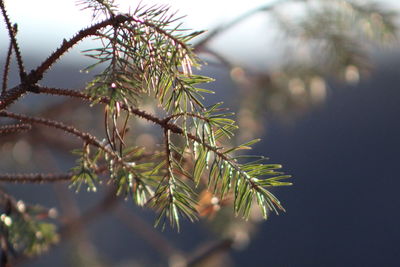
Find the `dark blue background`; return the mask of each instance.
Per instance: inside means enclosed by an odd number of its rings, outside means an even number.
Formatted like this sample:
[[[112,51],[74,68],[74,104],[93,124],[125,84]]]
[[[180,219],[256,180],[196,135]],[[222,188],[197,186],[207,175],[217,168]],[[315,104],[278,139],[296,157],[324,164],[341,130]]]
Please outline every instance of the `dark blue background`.
[[[400,266],[400,193],[400,178],[398,172],[399,168],[400,132],[399,118],[400,112],[399,60],[391,59],[382,63],[370,78],[355,86],[332,85],[326,105],[308,114],[288,127],[277,121],[268,121],[268,135],[258,147],[258,153],[267,153],[274,161],[284,164],[285,170],[294,175],[294,187],[276,192],[287,209],[287,213],[280,216],[273,216],[263,225],[262,229],[245,251],[235,254],[237,265],[242,266],[252,258],[255,266]]]
[[[337,83],[331,84],[326,104],[309,112],[289,125],[267,116],[268,133],[257,146],[255,153],[269,156],[273,162],[282,163],[286,172],[293,175],[294,186],[275,190],[276,194],[282,201],[288,212],[279,216],[272,216],[263,225],[245,250],[231,252],[236,266],[400,266],[400,229],[399,200],[400,178],[397,172],[399,162],[400,136],[399,116],[400,112],[400,57],[394,57],[382,61],[370,78],[364,79],[356,86],[347,86]],[[91,226],[91,236],[103,257],[111,262],[131,258],[145,259],[151,255],[152,259],[160,260],[148,245],[122,225],[106,215]],[[167,238],[183,250],[192,251],[204,238],[212,241],[212,236],[204,236],[205,230],[199,225],[185,224],[184,232],[178,235],[174,232],[166,233]],[[50,186],[16,186],[16,196],[29,202],[47,204],[52,194]],[[60,65],[51,71],[51,78],[44,84],[61,83],[66,87],[70,86],[77,87],[83,82],[82,78],[71,79],[70,73],[78,73],[75,66]],[[206,74],[214,77],[218,80],[211,86],[221,94],[217,97],[225,98],[232,89],[227,72],[210,72],[206,70]],[[30,262],[26,266],[52,266],[51,262],[59,264],[66,255],[60,248],[48,256],[41,257],[38,261]],[[93,195],[79,194],[77,197],[85,208],[95,202]],[[151,223],[155,217],[148,213],[145,218]],[[48,205],[54,205],[54,200]],[[34,109],[39,108],[35,103]]]

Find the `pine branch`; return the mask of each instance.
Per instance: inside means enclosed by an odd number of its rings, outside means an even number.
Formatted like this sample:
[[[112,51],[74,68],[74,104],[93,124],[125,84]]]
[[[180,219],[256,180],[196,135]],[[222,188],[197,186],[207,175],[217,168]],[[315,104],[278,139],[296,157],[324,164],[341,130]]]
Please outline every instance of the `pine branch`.
[[[210,78],[193,74],[191,68],[199,66],[197,57],[187,43],[191,39],[200,33],[184,34],[180,28],[170,25],[177,20],[172,15],[168,15],[168,8],[154,6],[143,11],[139,6],[132,15],[117,15],[106,6],[110,3],[91,0],[88,7],[103,11],[109,18],[80,31],[68,41],[64,40],[61,46],[28,75],[21,84],[7,91],[0,96],[0,116],[12,118],[28,123],[34,123],[61,130],[76,136],[83,141],[83,149],[79,151],[78,166],[72,169],[70,180],[78,190],[83,183],[92,191],[96,191],[96,184],[100,182],[95,172],[98,160],[105,161],[110,174],[110,180],[115,186],[117,195],[132,195],[138,205],[150,203],[160,212],[155,224],[164,224],[166,219],[179,229],[181,215],[192,221],[197,218],[195,194],[193,188],[201,182],[201,177],[208,173],[207,186],[214,194],[219,193],[222,199],[228,192],[233,192],[235,197],[235,212],[248,217],[252,202],[257,201],[266,219],[268,210],[284,209],[279,202],[266,188],[273,186],[290,185],[281,181],[289,176],[279,176],[267,179],[261,177],[265,176],[281,174],[275,171],[281,165],[265,165],[258,162],[241,164],[233,154],[238,150],[248,149],[254,141],[226,150],[219,144],[226,138],[230,138],[234,135],[232,130],[236,128],[235,123],[218,103],[206,108],[202,103],[204,93],[214,93],[208,90],[197,88],[198,84],[213,81]],[[104,118],[108,143],[98,141],[95,136],[58,121],[37,117],[32,117],[3,110],[28,91],[39,93],[68,96],[90,101],[92,104],[101,103],[106,104]],[[89,83],[86,89],[88,94],[66,89],[42,87],[36,84],[57,60],[80,41],[89,36],[96,36],[104,43],[102,48],[88,50],[90,56],[98,61],[88,68],[108,61],[108,66]],[[142,163],[137,157],[143,155],[143,150],[136,147],[123,149],[129,114],[153,122],[163,130],[164,153]],[[161,118],[134,107],[142,95],[153,95],[167,112],[166,118]],[[192,157],[188,151],[194,150],[194,165],[183,166],[184,161]],[[32,181],[44,181],[49,177],[40,174],[30,177]],[[181,147],[171,139],[170,134],[174,134],[185,144]],[[121,110],[126,111],[123,127],[119,130]],[[95,152],[90,151],[91,146],[96,147]],[[210,158],[213,162],[209,170]],[[28,177],[24,177],[21,181],[26,181]]]
[[[233,181],[233,177],[227,170],[232,170],[236,172],[239,180],[236,183],[236,197],[237,201],[235,207],[236,213],[243,212],[244,216],[249,212],[251,202],[249,202],[249,198],[257,197],[259,204],[262,209],[264,217],[267,217],[267,209],[265,209],[264,203],[266,203],[268,209],[276,211],[275,206],[279,209],[284,210],[279,201],[268,191],[263,187],[267,186],[290,185],[290,183],[277,183],[270,179],[271,182],[261,180],[254,178],[241,168],[242,165],[237,163],[235,159],[228,156],[228,153],[234,150],[223,151],[217,147],[207,143],[199,137],[188,132],[177,125],[169,122],[171,118],[169,117],[163,120],[160,119],[137,109],[125,106],[120,106],[123,108],[141,117],[156,123],[164,129],[164,133],[170,131],[174,133],[188,138],[192,141],[201,145],[208,151],[212,151],[221,160],[212,165],[216,168],[224,168],[225,170],[221,177],[226,177],[223,188],[224,188],[221,192],[221,199],[227,191]],[[202,164],[200,168],[195,175],[195,181],[197,181],[200,173],[202,173],[205,165]],[[253,192],[247,195],[248,199],[243,199],[243,194],[249,191]],[[164,134],[164,140],[169,141],[168,135]],[[258,165],[253,168],[264,168],[263,165]],[[163,191],[159,191],[157,197],[161,197]],[[273,165],[272,168],[280,168],[280,165]],[[278,179],[285,179],[291,176],[283,176]],[[247,144],[238,147],[236,150],[242,147],[247,147]],[[162,190],[167,190],[169,187],[163,187]],[[280,174],[276,172],[272,172],[269,174]],[[215,180],[214,182],[215,186],[219,183]],[[160,222],[162,216],[156,221]],[[210,174],[210,183],[212,178]],[[216,186],[213,191],[217,190]],[[176,220],[174,223],[179,224]],[[204,156],[202,160],[206,160]],[[172,205],[170,210],[173,210]],[[265,166],[268,168],[269,164]],[[217,175],[215,179],[220,176]]]
[[[11,195],[7,194],[4,190],[0,189],[0,204],[5,211],[0,222],[1,229],[6,235],[11,242],[8,248],[7,254],[11,256],[10,261],[22,256],[24,257],[36,255],[44,252],[52,245],[58,242],[58,236],[55,231],[55,225],[44,221],[43,218],[50,217],[50,210],[44,208],[38,205],[33,206],[27,205],[21,201],[16,201]]]
[[[64,54],[70,49],[78,43],[84,39],[90,36],[96,35],[97,31],[108,26],[113,25],[117,25],[123,23],[132,19],[127,16],[123,15],[119,15],[95,24],[85,29],[81,30],[73,37],[69,40],[64,40],[60,47],[54,52],[39,66],[32,72],[34,78],[31,82],[35,83],[41,79],[45,71],[46,71]]]
[[[277,182],[280,180],[289,178],[291,176],[280,176],[271,180],[260,180],[251,176],[258,173],[256,171],[250,172],[242,169],[242,166],[246,167],[246,165],[239,164],[236,160],[228,155],[232,151],[248,147],[251,143],[245,144],[229,150],[223,151],[218,147],[211,143],[205,143],[205,137],[201,138],[188,132],[176,124],[169,122],[174,115],[167,117],[163,120],[132,107],[122,105],[121,108],[125,109],[140,117],[144,118],[157,124],[164,129],[164,142],[170,143],[169,138],[169,131],[187,138],[193,142],[199,144],[204,148],[203,156],[199,157],[202,161],[206,160],[207,151],[212,151],[219,160],[214,162],[210,171],[209,186],[214,183],[214,193],[217,189],[218,184],[217,179],[222,179],[221,199],[228,192],[236,176],[237,181],[235,183],[235,211],[242,214],[247,218],[253,197],[257,199],[259,205],[265,218],[268,216],[268,210],[272,210],[278,213],[278,209],[285,210],[275,196],[264,187],[284,185],[290,185],[290,183]],[[179,226],[179,218],[173,215],[177,207],[173,202],[174,198],[165,196],[169,195],[172,190],[170,180],[173,173],[171,169],[172,164],[169,160],[169,165],[167,164],[167,170],[170,175],[165,178],[166,186],[161,186],[161,181],[153,200],[157,200],[155,206],[159,206],[162,201],[169,199],[170,206],[162,204],[160,215],[156,221],[156,224],[161,223],[163,216],[170,215],[171,224]],[[264,173],[269,175],[280,174],[271,170],[263,171],[264,165],[257,164],[253,166],[254,170],[260,169],[260,173]],[[194,178],[197,182],[204,169],[205,164],[197,165],[195,166],[201,166],[194,170]],[[280,165],[265,165],[265,168],[272,169],[280,168]],[[40,88],[45,92],[51,92],[57,94],[58,90]],[[171,154],[169,148],[169,144],[165,143],[167,156]],[[192,220],[196,217],[189,217],[189,210],[185,210],[185,214]],[[214,168],[225,169],[222,173],[218,171],[213,171]],[[74,93],[69,95],[78,97],[85,96]],[[69,94],[64,90],[59,92],[63,94]],[[101,100],[107,103],[108,99],[102,98]],[[191,205],[183,205],[182,207],[189,208]],[[203,121],[207,118],[199,116]],[[242,198],[246,193],[247,199]],[[236,175],[230,174],[233,170]],[[174,185],[178,184],[172,180]],[[187,195],[187,191],[182,195]]]
[[[54,242],[48,245],[47,249],[51,249],[56,247],[62,242],[67,240],[78,234],[82,231],[84,226],[96,220],[105,213],[110,211],[118,202],[118,198],[115,196],[115,192],[112,187],[104,196],[100,201],[77,217],[73,218],[66,218],[66,221],[60,228],[57,232],[58,242]],[[36,257],[41,255],[20,255],[12,262],[14,266],[18,266],[22,264],[27,261],[30,261]],[[1,197],[1,190],[0,195]]]
[[[75,218],[68,218],[67,222],[60,228],[58,232],[61,240],[69,239],[74,235],[79,234],[79,231],[75,231],[78,229],[82,229],[86,225],[94,221],[94,220],[98,220],[100,216],[109,211],[117,204],[119,199],[116,195],[116,188],[109,188],[109,189],[102,199],[98,202],[92,207],[87,210],[81,215]]]

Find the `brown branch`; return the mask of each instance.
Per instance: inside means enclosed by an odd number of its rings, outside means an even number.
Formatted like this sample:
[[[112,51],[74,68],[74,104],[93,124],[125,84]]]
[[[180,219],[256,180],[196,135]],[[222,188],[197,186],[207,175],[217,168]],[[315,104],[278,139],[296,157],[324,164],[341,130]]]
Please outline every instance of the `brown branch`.
[[[45,71],[46,71],[65,53],[79,42],[86,38],[90,36],[95,35],[98,30],[106,27],[111,25],[120,24],[133,19],[129,17],[124,15],[117,15],[119,16],[112,17],[108,19],[81,30],[73,37],[69,40],[64,40],[59,48],[54,52],[39,66],[31,73],[35,78],[33,83],[35,83],[41,79]]]
[[[26,87],[21,85],[19,85],[7,91],[3,94],[0,97],[0,110],[4,109],[5,108],[10,105],[19,98],[27,92]]]
[[[5,65],[4,68],[3,77],[2,90],[1,94],[2,96],[5,92],[7,88],[8,76],[10,64],[12,52],[13,46],[11,40],[9,46],[9,47],[7,52]],[[14,24],[13,30],[15,35],[17,32],[17,24]]]
[[[146,242],[150,245],[161,254],[165,256],[169,260],[172,256],[181,254],[172,244],[152,227],[147,224],[140,216],[136,215],[133,211],[126,208],[122,205],[118,205],[114,212],[115,216],[123,223],[126,225],[133,231],[137,234]]]
[[[112,150],[102,143],[96,139],[96,137],[87,132],[83,132],[79,130],[72,126],[66,125],[60,122],[48,119],[37,117],[31,117],[6,111],[0,111],[0,116],[12,118],[22,121],[34,124],[40,124],[44,125],[48,127],[59,129],[74,135],[78,137],[85,142],[94,146],[97,147],[113,157],[117,162],[131,169],[133,168],[127,163]]]
[[[17,124],[13,125],[10,125],[0,126],[0,134],[6,134],[19,132],[26,131],[31,129],[31,125],[29,124]]]
[[[8,17],[6,9],[4,5],[4,1],[0,0],[0,8],[2,12],[7,28],[10,40],[14,49],[16,56],[19,69],[19,73],[21,82],[25,82],[26,74],[22,58],[18,44],[18,43],[15,36],[14,28],[11,24],[9,17]]]
[[[48,119],[37,117],[31,117],[6,111],[0,111],[0,116],[12,118],[25,122],[36,124],[41,124],[50,127],[54,128],[59,129],[72,134],[91,144],[104,150],[110,153],[109,149],[108,149],[98,141],[95,137],[88,133],[79,130],[71,126],[66,125],[60,122]]]
[[[0,174],[0,184],[1,182],[8,183],[50,183],[63,182],[67,182],[73,177],[74,173],[70,172],[66,173],[56,174],[53,173],[49,174],[39,173],[33,174],[35,173],[29,174]],[[105,164],[101,166],[95,168],[95,173],[98,174],[104,173],[108,168]]]
[[[170,123],[170,117],[164,118],[166,119],[161,119],[144,111],[134,107],[123,104],[122,103],[121,108],[128,111],[133,114],[141,118],[145,119],[154,123],[165,129],[169,130],[173,133],[181,135],[185,135],[184,130],[180,127],[174,123]],[[73,90],[42,87],[38,86],[38,93],[45,93],[55,95],[61,95],[79,98],[86,100],[90,100],[90,96]],[[232,161],[231,159],[221,152],[220,153],[219,148],[214,147],[204,142],[199,138],[190,133],[186,133],[186,136],[193,141],[203,145],[208,149],[212,151],[222,158],[222,159]],[[102,97],[99,102],[106,104],[110,104],[110,100],[108,98]]]
[[[148,21],[139,19],[139,18],[128,15],[120,14],[81,30],[73,37],[68,41],[64,39],[60,47],[35,69],[31,71],[29,75],[25,75],[21,84],[9,90],[9,92],[0,97],[0,110],[4,109],[28,91],[38,93],[38,88],[36,83],[42,79],[45,72],[64,54],[70,49],[85,38],[90,36],[97,35],[97,31],[108,26],[121,24],[129,21],[133,21],[137,23],[140,23],[152,28],[159,33],[164,35],[172,40],[188,51],[191,51],[186,44],[177,39],[169,33]],[[16,52],[18,59],[19,51],[18,49],[18,53]],[[3,7],[3,0],[0,0]]]
[[[10,64],[12,52],[12,43],[10,43],[6,58],[6,62],[5,63],[3,75],[2,90],[1,94],[2,96],[5,92],[7,88],[8,76]]]
[[[187,262],[187,267],[193,266],[197,266],[214,255],[218,253],[220,253],[230,249],[234,243],[232,239],[226,238],[228,239],[223,239],[216,243],[210,246],[206,249],[200,253],[189,258]]]
[[[89,95],[82,93],[78,91],[68,89],[52,88],[40,86],[38,88],[38,92],[47,94],[56,95],[66,96],[83,99],[84,100],[89,101],[92,99]],[[162,125],[163,124],[163,120],[156,117],[144,111],[137,108],[131,106],[127,106],[123,104],[122,103],[121,108],[137,116],[152,122],[156,124]],[[105,104],[109,104],[110,102],[109,98],[104,97],[102,98],[101,98],[99,102]]]
[[[88,210],[80,216],[76,218],[69,219],[67,223],[62,226],[59,232],[61,238],[71,238],[73,235],[78,233],[75,229],[82,229],[82,225],[83,226],[95,220],[97,220],[99,216],[107,212],[112,208],[118,203],[118,198],[116,195],[116,189],[112,187],[105,195],[103,199],[94,206]]]
[[[70,180],[73,175],[73,173],[56,174],[43,174],[40,173],[36,174],[0,174],[0,182],[15,183],[47,183],[62,182],[66,182]]]
[[[133,19],[124,15],[119,15],[98,23],[80,31],[68,41],[64,40],[60,47],[53,53],[39,66],[28,75],[26,73],[22,74],[21,84],[11,89],[0,97],[0,111],[10,105],[28,91],[37,92],[37,87],[35,84],[43,78],[44,72],[48,70],[59,58],[80,41],[89,36],[95,35],[98,30],[107,26],[124,22]],[[17,59],[20,66],[20,73],[24,71],[20,54],[15,38],[12,38],[14,48],[16,51]],[[3,13],[6,20],[10,36],[14,36],[10,33],[12,28],[4,9],[3,0],[0,0],[0,7],[2,7]]]

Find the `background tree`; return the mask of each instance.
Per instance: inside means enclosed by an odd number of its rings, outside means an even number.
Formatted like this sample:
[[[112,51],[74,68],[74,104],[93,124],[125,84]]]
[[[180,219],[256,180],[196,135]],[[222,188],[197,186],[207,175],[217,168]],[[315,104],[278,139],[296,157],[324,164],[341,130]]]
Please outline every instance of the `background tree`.
[[[198,215],[211,216],[222,206],[232,204],[235,212],[247,218],[256,216],[251,205],[254,201],[260,206],[262,215],[266,218],[270,210],[284,209],[267,188],[272,186],[289,185],[277,170],[281,165],[265,164],[261,161],[242,161],[245,157],[236,153],[240,150],[248,149],[255,141],[227,149],[225,144],[233,137],[234,122],[221,104],[205,106],[203,95],[212,91],[198,88],[198,84],[210,82],[210,78],[192,73],[192,66],[199,67],[199,62],[188,42],[200,33],[181,32],[176,26],[175,19],[166,7],[139,7],[131,14],[119,14],[113,2],[95,1],[80,1],[83,8],[93,9],[95,24],[67,40],[41,64],[28,74],[24,68],[24,63],[16,41],[17,27],[12,25],[7,16],[3,1],[1,6],[10,38],[10,47],[7,58],[8,62],[13,50],[17,60],[20,84],[8,89],[7,80],[9,63],[5,67],[1,100],[1,116],[19,120],[23,123],[3,126],[2,133],[7,134],[30,130],[33,125],[39,124],[70,133],[82,140],[81,149],[75,151],[79,157],[78,164],[71,172],[63,174],[3,175],[1,181],[16,182],[44,182],[69,181],[77,189],[83,186],[94,192],[102,181],[110,190],[103,201],[80,217],[70,219],[57,234],[55,226],[40,219],[54,216],[54,210],[28,206],[3,191],[2,242],[4,263],[23,254],[29,255],[39,253],[51,244],[70,235],[97,214],[108,210],[116,201],[114,195],[126,196],[131,195],[138,205],[149,205],[159,212],[155,223],[164,225],[166,219],[179,228],[181,215],[194,221]],[[248,123],[250,118],[256,116],[265,99],[275,99],[269,103],[274,107],[277,101],[276,93],[282,94],[288,109],[298,96],[312,99],[318,91],[314,85],[326,83],[322,77],[326,73],[336,73],[354,77],[368,66],[362,59],[367,55],[358,56],[360,47],[352,44],[368,35],[362,29],[354,35],[339,31],[335,26],[346,29],[344,25],[360,25],[369,19],[374,27],[371,38],[394,37],[395,31],[392,14],[374,5],[367,7],[351,3],[333,2],[322,2],[308,11],[315,15],[304,16],[304,22],[290,26],[279,11],[279,3],[262,7],[208,34],[194,46],[195,51],[211,53],[230,67],[232,62],[206,47],[208,41],[239,21],[256,12],[269,11],[292,37],[301,36],[312,49],[321,45],[328,61],[339,61],[319,67],[320,57],[299,67],[303,62],[294,62],[297,68],[282,66],[279,75],[260,73],[249,78],[242,68],[232,67],[232,73],[237,82],[254,91],[244,93],[243,110],[250,110],[251,117],[239,117],[239,123]],[[59,122],[61,115],[54,120],[8,112],[9,106],[27,92],[69,96],[105,105],[103,123],[105,131],[103,140],[89,133]],[[83,92],[67,89],[45,87],[37,84],[45,73],[60,57],[81,40],[92,35],[101,41],[101,47],[84,52],[96,61],[87,70],[99,71]],[[137,143],[131,130],[137,118],[147,120],[162,128],[162,147],[154,149],[144,149]],[[276,90],[273,97],[256,86],[260,76]],[[233,239],[229,238],[210,251],[215,251],[219,247],[230,247]],[[155,105],[153,115],[141,109],[145,105]],[[326,47],[332,47],[332,53],[326,53]],[[226,221],[226,213],[217,214]],[[315,3],[305,3],[309,9]],[[380,36],[376,34],[386,31],[386,35]],[[322,27],[314,29],[315,24]],[[341,18],[350,18],[347,22]]]

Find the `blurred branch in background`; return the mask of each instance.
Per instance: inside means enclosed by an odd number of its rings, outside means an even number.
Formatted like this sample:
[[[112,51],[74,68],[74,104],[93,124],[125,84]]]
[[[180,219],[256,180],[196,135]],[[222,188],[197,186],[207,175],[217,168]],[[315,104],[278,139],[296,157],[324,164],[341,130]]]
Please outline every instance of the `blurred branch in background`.
[[[349,83],[357,83],[362,76],[367,77],[373,67],[371,57],[377,46],[385,47],[389,46],[395,47],[397,43],[398,27],[396,20],[398,16],[397,10],[386,8],[384,4],[373,1],[342,1],[337,0],[329,1],[312,0],[308,1],[275,1],[250,11],[217,27],[195,45],[196,50],[200,53],[209,54],[230,70],[232,80],[238,84],[240,91],[240,107],[238,111],[238,121],[242,129],[239,139],[247,139],[259,135],[265,128],[262,124],[264,116],[276,116],[287,119],[295,118],[324,103],[328,95],[329,79],[336,79]],[[238,63],[223,51],[211,45],[215,39],[222,38],[226,31],[234,31],[236,26],[256,15],[269,18],[268,22],[275,25],[276,29],[269,24],[266,30],[274,41],[267,47],[259,52],[260,57],[265,57],[265,63],[273,53],[283,54],[278,60],[271,61],[267,67],[252,64],[250,57],[246,62]],[[236,39],[242,39],[237,34]]]

